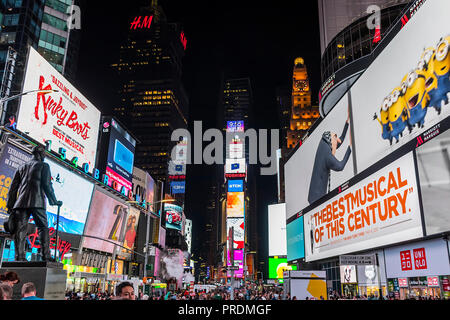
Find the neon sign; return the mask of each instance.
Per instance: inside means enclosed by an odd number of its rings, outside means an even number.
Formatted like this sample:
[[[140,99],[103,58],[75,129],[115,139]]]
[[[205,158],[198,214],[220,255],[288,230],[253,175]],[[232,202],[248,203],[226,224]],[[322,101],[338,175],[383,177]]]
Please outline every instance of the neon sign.
[[[145,28],[150,29],[153,17],[153,15],[151,16],[146,16],[142,19],[142,17],[143,16],[138,16],[134,18],[133,22],[131,23],[130,30],[143,29]],[[142,22],[141,23],[141,18],[142,20]]]
[[[58,241],[58,244],[57,249],[60,253],[61,259],[63,259],[64,255],[71,250],[71,243],[67,241],[61,240],[59,237]],[[32,234],[28,235],[28,239],[30,243],[31,248],[35,248],[39,249],[41,246],[35,242],[39,237],[38,230],[39,229],[35,228],[35,232]],[[49,230],[50,239],[50,243],[49,245],[50,249],[55,249],[56,245],[56,239],[55,230],[52,226]]]

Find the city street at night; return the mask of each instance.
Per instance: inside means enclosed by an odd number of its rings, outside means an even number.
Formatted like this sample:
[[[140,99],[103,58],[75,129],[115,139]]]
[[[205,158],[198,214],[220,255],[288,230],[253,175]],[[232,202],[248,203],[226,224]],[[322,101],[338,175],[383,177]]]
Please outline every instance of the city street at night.
[[[299,310],[296,305],[316,311],[319,303],[339,308],[345,304],[386,306],[402,303],[402,307],[450,300],[450,56],[450,0],[394,0],[218,1],[130,0],[126,3],[97,0],[0,0],[0,300],[43,300],[42,304],[60,302],[104,306],[126,303],[129,310],[153,301],[152,307],[171,318],[192,319],[248,317],[271,318]]]

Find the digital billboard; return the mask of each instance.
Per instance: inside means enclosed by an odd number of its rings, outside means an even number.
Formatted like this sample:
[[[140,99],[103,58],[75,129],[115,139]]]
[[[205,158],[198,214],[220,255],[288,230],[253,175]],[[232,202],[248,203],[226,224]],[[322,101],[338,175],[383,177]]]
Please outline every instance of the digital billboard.
[[[54,161],[47,158],[44,161],[50,165],[52,185],[57,199],[64,202],[60,209],[59,226],[59,232],[64,232],[79,235],[83,234],[84,229],[94,188],[94,184],[78,174],[71,171],[58,164]],[[47,199],[47,211],[48,227],[56,227],[57,211],[58,207],[50,205]]]
[[[13,145],[7,142],[4,146],[0,156],[0,224],[0,231],[4,231],[4,221],[8,218],[9,214],[6,207],[10,187],[15,173],[18,168],[32,159],[32,155]]]
[[[450,157],[450,151],[447,145],[450,140],[450,129],[439,136],[416,149],[418,170],[419,174],[423,209],[424,209],[424,222],[427,236],[440,233],[450,230],[450,215],[448,213],[450,206],[450,167],[448,166]]]
[[[119,185],[116,190],[120,191],[123,185],[128,190],[132,190],[132,182],[134,159],[134,155],[136,143],[135,139],[124,129],[122,128],[114,118],[104,117],[103,120],[103,134],[109,134],[108,153],[107,157],[106,172],[109,178],[108,185],[112,185],[112,180],[116,181]]]
[[[344,183],[354,175],[353,163],[351,157],[352,150],[350,144],[351,131],[348,106],[348,97],[346,94],[335,107],[303,143],[287,162],[285,166],[285,190],[287,218],[290,218],[316,201],[319,200],[330,191]]]
[[[357,183],[304,215],[305,244],[306,262],[344,254],[418,238],[423,236],[421,213],[419,202],[419,195],[414,163],[413,154],[409,153]]]
[[[239,159],[244,158],[244,143],[240,141],[236,141],[231,143],[228,145],[228,153],[227,158],[230,159]]]
[[[174,229],[180,231],[182,230],[183,216],[183,208],[177,205],[176,205],[169,203],[164,203],[164,209],[166,222],[165,224],[166,228]]]
[[[269,269],[269,279],[283,279],[283,272],[286,271],[297,270],[297,268],[295,265],[291,266],[289,266],[287,262],[288,262],[286,258],[273,258],[269,257],[268,265]]]
[[[270,205],[268,207],[268,244],[269,256],[287,256],[286,237],[286,206],[285,202],[280,204]]]
[[[244,121],[227,121],[227,132],[244,132]]]
[[[228,192],[227,195],[227,218],[231,218],[244,217],[245,209],[244,192]]]
[[[137,233],[137,227],[139,222],[140,210],[137,209],[130,206],[128,216],[126,219],[126,225],[125,229],[123,247],[133,250],[134,246]],[[122,252],[126,253],[130,253],[126,249],[122,248]]]
[[[243,249],[244,247],[245,235],[245,225],[244,218],[228,218],[226,221],[227,226],[227,230],[233,228],[233,248],[236,249]],[[228,230],[227,233],[228,235]]]
[[[133,169],[133,177],[132,181],[133,185],[133,194],[137,202],[142,203],[145,201],[147,209],[153,211],[152,205],[154,201],[155,183],[154,179],[145,171],[139,168],[135,167]]]
[[[174,195],[175,194],[184,194],[185,192],[185,181],[171,181],[170,184],[170,194]]]
[[[83,247],[110,253],[113,253],[115,244],[122,245],[124,236],[124,230],[126,226],[126,218],[128,214],[129,207],[110,194],[108,194],[100,188],[96,186],[89,211],[89,214],[84,234],[91,237],[84,237]]]
[[[244,184],[243,180],[228,180],[228,192],[243,192],[244,190]]]
[[[355,139],[354,143],[358,172],[362,171],[424,133],[422,143],[433,137],[444,129],[438,124],[450,115],[449,97],[450,89],[450,56],[449,52],[450,34],[450,20],[447,15],[450,10],[450,2],[445,0],[424,2],[411,19],[384,49],[356,82],[351,89]]]
[[[300,215],[300,217],[291,222],[286,225],[287,252],[287,260],[291,261],[305,257],[304,229],[304,217]]]
[[[66,149],[65,154],[67,159],[78,158],[78,165],[89,164],[89,172],[93,172],[95,165],[101,112],[91,103],[37,52],[34,48],[30,47],[22,92],[38,90],[58,90],[59,92],[29,94],[22,96],[18,112],[17,129],[44,145],[47,143],[52,151],[59,152],[60,148]]]
[[[246,172],[246,167],[245,158],[241,159],[226,159],[225,173],[228,174],[245,174]]]
[[[340,279],[341,283],[357,283],[356,266],[357,265],[340,265]]]

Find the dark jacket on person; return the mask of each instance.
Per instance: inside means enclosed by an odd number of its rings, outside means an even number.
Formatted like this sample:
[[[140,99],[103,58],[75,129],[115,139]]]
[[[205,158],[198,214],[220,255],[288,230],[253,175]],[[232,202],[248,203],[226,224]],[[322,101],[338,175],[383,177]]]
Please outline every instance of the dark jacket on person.
[[[330,170],[339,171],[343,171],[351,153],[350,147],[349,146],[342,161],[337,160],[335,156],[332,153],[331,146],[322,138],[317,149],[309,190],[308,201],[311,204],[325,195],[328,191],[327,189],[329,180]],[[348,123],[346,123],[340,138],[341,142],[340,145],[338,142],[337,148],[340,147],[346,135],[348,127]]]
[[[8,209],[16,209],[35,208],[46,209],[46,202],[45,195],[48,199],[50,205],[57,205],[57,200],[52,186],[50,168],[48,164],[44,162],[33,159],[20,167],[15,174],[10,188],[7,206]]]

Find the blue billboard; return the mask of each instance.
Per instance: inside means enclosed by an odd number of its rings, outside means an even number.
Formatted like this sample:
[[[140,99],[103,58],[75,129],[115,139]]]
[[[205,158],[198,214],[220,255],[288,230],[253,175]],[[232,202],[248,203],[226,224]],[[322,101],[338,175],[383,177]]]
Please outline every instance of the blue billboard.
[[[185,181],[171,181],[170,184],[170,193],[173,194],[181,194],[185,193]]]
[[[290,261],[306,257],[305,256],[304,239],[304,217],[302,216],[297,219],[286,225],[287,250],[287,260]]]
[[[243,192],[243,180],[228,180],[228,192]]]

